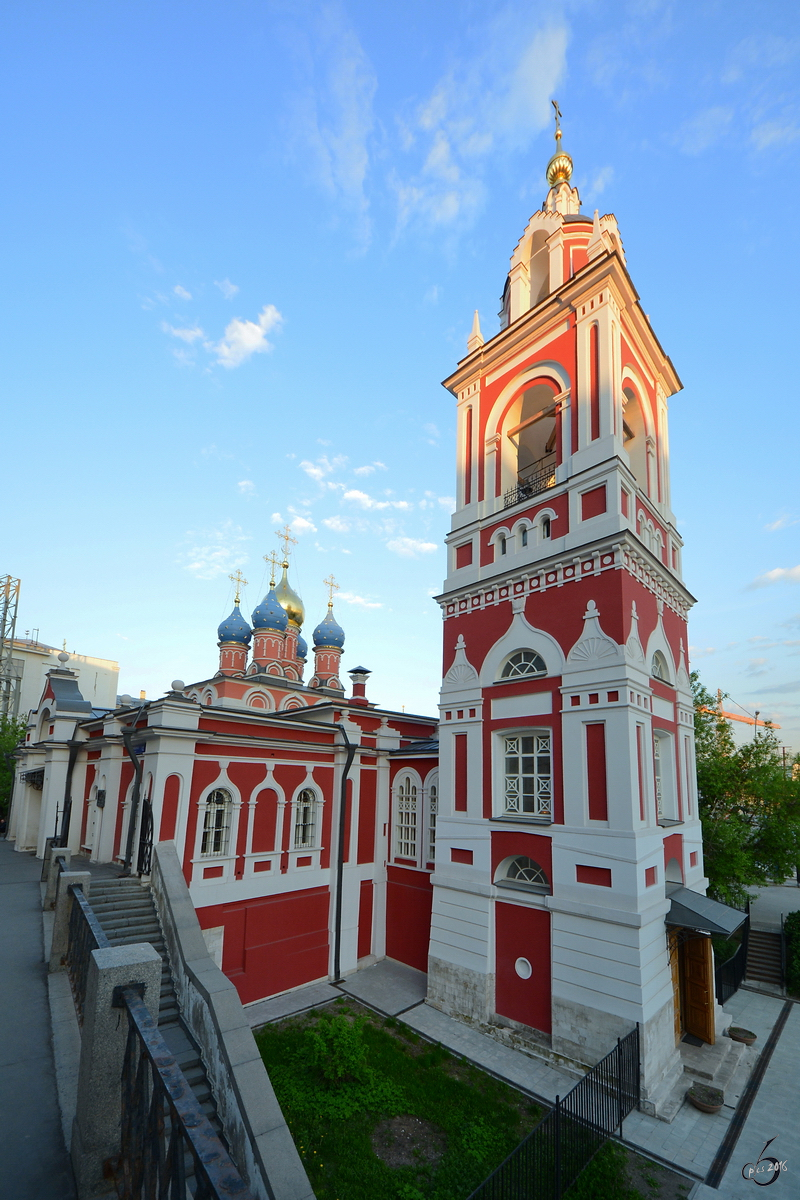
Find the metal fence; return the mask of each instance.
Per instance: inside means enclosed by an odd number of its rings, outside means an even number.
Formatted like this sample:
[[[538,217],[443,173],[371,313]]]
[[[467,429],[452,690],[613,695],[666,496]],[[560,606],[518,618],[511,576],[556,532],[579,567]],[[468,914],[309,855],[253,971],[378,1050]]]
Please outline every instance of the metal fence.
[[[71,901],[69,917],[69,928],[66,964],[79,1021],[83,1022],[89,966],[92,951],[109,947],[110,943],[79,884],[69,886]]]
[[[537,460],[520,475],[518,484],[504,493],[504,509],[526,500],[554,486],[556,481],[556,455],[552,454]]]
[[[124,987],[115,993],[115,1004],[127,1012],[128,1034],[122,1076],[121,1154],[109,1167],[120,1200],[161,1200],[165,1198],[204,1200],[253,1200],[253,1196],[203,1112],[188,1083],[160,1035],[157,1025],[135,987]]]
[[[747,962],[750,922],[749,916],[750,902],[748,901],[746,908],[747,918],[742,928],[742,934],[740,943],[733,955],[719,966],[715,968],[715,994],[717,1002],[723,1006],[727,1001],[740,987],[745,977]]]
[[[640,1097],[640,1051],[638,1023],[636,1029],[618,1042],[616,1048],[587,1073],[563,1099],[557,1097],[553,1108],[513,1152],[470,1196],[468,1200],[559,1200],[575,1181],[594,1155],[617,1129],[621,1134],[623,1119],[638,1106]]]

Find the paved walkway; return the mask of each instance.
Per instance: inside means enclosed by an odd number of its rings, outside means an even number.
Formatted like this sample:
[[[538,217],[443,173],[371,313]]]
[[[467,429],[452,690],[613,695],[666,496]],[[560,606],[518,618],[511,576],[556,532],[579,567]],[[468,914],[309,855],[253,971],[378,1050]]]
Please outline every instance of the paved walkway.
[[[752,929],[768,932],[781,932],[781,914],[785,916],[792,912],[800,910],[800,888],[795,884],[765,887],[751,901],[750,917]]]
[[[721,1147],[757,1059],[784,1007],[784,999],[741,988],[724,1006],[734,1022],[758,1033],[756,1048],[747,1051],[726,1091],[726,1106],[719,1115],[702,1114],[685,1102],[670,1125],[640,1112],[632,1113],[624,1122],[624,1140],[630,1145],[687,1173],[697,1183],[691,1200],[755,1200],[755,1184],[740,1177],[745,1162],[756,1162],[768,1137],[777,1137],[768,1153],[787,1161],[787,1170],[775,1184],[770,1200],[800,1196],[800,1005],[795,1005],[773,1054],[718,1189],[703,1184]],[[423,1002],[425,975],[387,959],[350,976],[337,988],[327,984],[314,985],[247,1008],[253,1027],[330,1002],[343,992],[388,1015],[402,1014],[402,1020],[424,1036],[543,1101],[551,1102],[573,1088],[577,1077],[505,1045],[490,1036],[449,1017]]]
[[[4,838],[0,842],[0,1070],[0,1111],[3,1117],[3,1136],[0,1140],[0,1193],[11,1200],[73,1200],[75,1194],[72,1171],[63,1136],[57,1098],[47,986],[47,968],[43,960],[40,878],[41,861],[16,851]]]

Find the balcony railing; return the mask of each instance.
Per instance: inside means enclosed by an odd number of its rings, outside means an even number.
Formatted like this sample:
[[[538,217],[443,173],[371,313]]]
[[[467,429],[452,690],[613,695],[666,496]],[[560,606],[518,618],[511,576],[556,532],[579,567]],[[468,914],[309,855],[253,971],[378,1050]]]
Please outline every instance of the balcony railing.
[[[556,485],[556,455],[552,454],[539,459],[519,473],[519,481],[517,485],[507,491],[504,496],[504,509],[527,500]]]

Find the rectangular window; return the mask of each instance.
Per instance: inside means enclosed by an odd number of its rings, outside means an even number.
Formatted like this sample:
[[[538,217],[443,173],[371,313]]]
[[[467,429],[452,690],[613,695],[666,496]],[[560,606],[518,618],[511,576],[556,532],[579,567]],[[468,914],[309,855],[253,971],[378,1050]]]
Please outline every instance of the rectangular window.
[[[550,819],[552,815],[552,789],[551,736],[549,732],[541,732],[529,735],[513,735],[504,737],[504,813]]]
[[[654,765],[655,787],[656,807],[657,821],[660,822],[663,816],[663,778],[662,755],[661,738],[656,735],[653,740],[654,748]]]

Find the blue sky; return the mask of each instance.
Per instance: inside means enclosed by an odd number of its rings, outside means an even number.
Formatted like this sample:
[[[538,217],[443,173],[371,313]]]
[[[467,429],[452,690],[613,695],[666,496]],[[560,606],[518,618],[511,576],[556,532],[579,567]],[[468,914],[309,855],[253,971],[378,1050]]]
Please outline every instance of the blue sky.
[[[797,492],[796,217],[800,139],[800,18],[786,3],[640,3],[302,2],[84,3],[5,6],[2,43],[3,268],[2,319],[6,515],[0,571],[23,577],[20,631],[38,627],[44,640],[121,661],[121,690],[158,695],[176,675],[191,681],[214,673],[217,623],[232,607],[229,572],[240,566],[250,582],[243,606],[249,613],[266,587],[262,556],[278,546],[272,530],[289,520],[299,539],[292,573],[308,608],[307,634],[326,611],[323,578],[333,571],[341,586],[336,612],[347,633],[345,664],[371,667],[371,699],[432,712],[440,674],[440,615],[431,598],[441,587],[453,476],[453,405],[439,383],[464,353],[474,307],[491,336],[510,252],[546,190],[543,173],[552,148],[549,98],[557,94],[584,207],[617,214],[634,282],[686,389],[671,402],[673,502],[686,543],[684,574],[698,601],[690,619],[694,659],[706,682],[781,722],[786,743],[800,749],[800,504]]]

